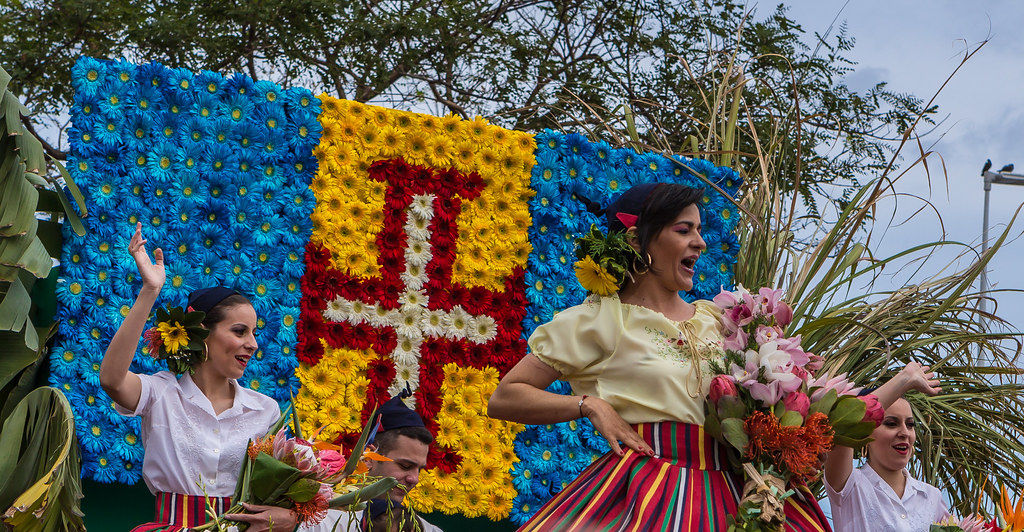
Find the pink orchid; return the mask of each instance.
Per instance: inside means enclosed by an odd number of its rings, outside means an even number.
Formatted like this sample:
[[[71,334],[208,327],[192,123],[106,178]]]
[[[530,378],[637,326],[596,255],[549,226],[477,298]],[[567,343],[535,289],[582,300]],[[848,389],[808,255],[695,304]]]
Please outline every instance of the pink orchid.
[[[779,402],[783,394],[779,381],[773,381],[767,384],[755,381],[744,384],[753,398],[760,401],[765,407],[770,407]]]
[[[778,341],[782,339],[782,331],[778,328],[769,326],[761,325],[757,327],[755,334],[755,340],[760,345],[770,342]]]
[[[775,319],[777,325],[781,328],[785,328],[792,322],[793,316],[793,312],[789,305],[782,301],[779,301],[776,305],[772,313]]]
[[[808,358],[808,362],[804,365],[808,371],[815,372],[819,371],[823,367],[824,361],[822,357],[818,355],[808,352],[807,354]]]
[[[745,331],[741,329],[736,329],[733,334],[723,339],[722,348],[728,351],[733,351],[742,352],[748,347],[749,337]]]
[[[720,309],[728,309],[734,306],[740,302],[740,300],[734,292],[727,291],[723,289],[718,295],[714,296],[713,301]]]
[[[752,305],[740,304],[726,310],[722,315],[727,318],[738,327],[742,327],[748,325],[755,317],[752,311]]]
[[[838,395],[857,395],[863,388],[858,386],[846,379],[846,373],[831,378],[826,375],[815,379],[808,384],[809,389],[818,387],[811,395],[811,400],[816,401],[826,394],[830,390],[835,390]]]
[[[797,336],[788,338],[784,337],[780,337],[776,342],[779,349],[785,351],[790,357],[794,365],[801,366],[805,366],[809,361],[809,355],[801,348],[801,338],[798,334]]]

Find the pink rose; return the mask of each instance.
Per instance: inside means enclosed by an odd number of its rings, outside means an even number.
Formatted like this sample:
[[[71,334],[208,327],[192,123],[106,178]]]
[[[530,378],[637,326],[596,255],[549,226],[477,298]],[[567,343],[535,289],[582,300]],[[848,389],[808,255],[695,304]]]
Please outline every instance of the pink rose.
[[[738,394],[734,379],[728,375],[717,375],[712,380],[710,385],[709,398],[712,403],[717,405],[721,397],[728,396],[736,397]]]
[[[346,463],[345,458],[337,451],[329,449],[325,449],[318,452],[320,471],[318,477],[324,479],[332,477],[343,469]]]
[[[802,417],[806,418],[810,404],[810,399],[804,393],[798,392],[792,392],[785,396],[783,400],[783,403],[787,410],[800,413]]]
[[[885,416],[885,412],[875,396],[873,394],[870,394],[859,397],[865,403],[866,407],[865,415],[862,421],[870,421],[874,423],[876,427],[880,425]]]

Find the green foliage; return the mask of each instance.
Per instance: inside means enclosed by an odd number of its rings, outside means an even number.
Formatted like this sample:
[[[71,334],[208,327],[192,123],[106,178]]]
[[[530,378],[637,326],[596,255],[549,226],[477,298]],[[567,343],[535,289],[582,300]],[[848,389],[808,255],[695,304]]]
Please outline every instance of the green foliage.
[[[716,127],[730,120],[754,124],[758,137],[777,159],[778,171],[771,174],[787,190],[797,190],[813,212],[817,195],[846,203],[857,182],[853,176],[878,174],[886,165],[887,139],[900,136],[924,108],[918,98],[889,90],[883,82],[859,93],[841,80],[854,67],[847,55],[855,44],[842,26],[833,34],[809,34],[780,7],[760,17],[733,0],[635,1],[572,0],[560,2],[461,0],[375,2],[291,0],[236,2],[223,0],[155,2],[136,0],[22,0],[0,6],[0,61],[14,66],[20,93],[37,115],[47,115],[52,126],[72,102],[69,68],[80,55],[163,62],[166,66],[241,72],[287,85],[298,84],[350,99],[470,116],[480,114],[512,129],[583,128],[599,133],[629,129],[636,144],[656,145],[675,152],[713,154],[724,164],[752,168],[757,163],[755,138],[741,131]],[[619,108],[627,110],[627,121],[605,124],[600,118]],[[800,136],[776,136],[800,120],[803,128]],[[745,85],[744,99],[722,97]],[[827,157],[816,154],[819,146],[836,146]]]
[[[598,266],[615,278],[616,285],[621,287],[632,270],[636,271],[637,266],[644,263],[638,252],[628,242],[628,233],[624,231],[617,231],[606,234],[595,226],[591,226],[590,232],[577,239],[576,252],[577,258],[581,260],[588,256],[592,258]]]
[[[194,375],[195,367],[206,359],[206,353],[205,340],[209,334],[209,330],[202,326],[202,322],[206,315],[205,312],[197,311],[186,312],[182,307],[168,304],[166,309],[158,308],[155,313],[157,326],[147,331],[147,336],[161,337],[160,327],[168,327],[178,330],[181,335],[182,344],[173,351],[164,336],[158,343],[158,353],[151,353],[159,359],[167,361],[169,370],[178,375],[188,372]]]
[[[66,398],[55,388],[41,387],[28,394],[4,422],[0,438],[0,507],[3,523],[21,532],[85,531],[79,504],[82,495],[79,481],[80,465],[73,414]]]

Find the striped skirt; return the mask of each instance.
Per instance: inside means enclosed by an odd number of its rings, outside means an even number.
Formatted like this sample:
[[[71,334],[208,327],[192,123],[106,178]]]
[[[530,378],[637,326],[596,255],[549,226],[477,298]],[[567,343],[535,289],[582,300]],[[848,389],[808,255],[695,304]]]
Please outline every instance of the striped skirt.
[[[728,517],[736,512],[742,488],[742,477],[731,471],[725,447],[704,433],[702,426],[673,422],[635,424],[638,432],[652,447],[658,458],[653,458],[628,450],[621,458],[610,452],[594,462],[573,481],[541,508],[519,531],[727,531]],[[829,526],[815,499],[806,491],[799,491],[785,501],[786,531],[831,531]]]
[[[131,532],[177,532],[185,530],[189,527],[201,526],[207,522],[207,499],[202,496],[189,495],[161,492],[156,495],[156,508],[154,521],[134,527]],[[230,497],[209,497],[209,501],[213,509],[218,515],[229,509]]]

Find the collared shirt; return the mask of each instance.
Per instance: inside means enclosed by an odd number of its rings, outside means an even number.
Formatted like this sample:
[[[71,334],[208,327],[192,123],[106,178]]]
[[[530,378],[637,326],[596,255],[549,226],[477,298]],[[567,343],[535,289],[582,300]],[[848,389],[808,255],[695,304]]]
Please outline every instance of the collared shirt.
[[[835,532],[927,532],[932,524],[949,516],[940,491],[935,487],[914,478],[904,469],[906,484],[902,498],[897,496],[893,489],[868,464],[853,470],[842,491],[837,492],[825,481],[826,490],[832,509],[832,519]]]
[[[152,375],[139,374],[142,386],[139,402],[134,413],[117,404],[116,411],[127,416],[140,416],[142,421],[141,439],[145,450],[143,478],[152,493],[167,492],[202,496],[201,482],[209,496],[218,497],[233,496],[248,440],[264,435],[280,416],[278,404],[270,397],[242,387],[234,380],[230,381],[235,393],[232,406],[218,415],[214,411],[212,404],[186,372],[180,379],[168,371],[162,371]]]
[[[308,526],[303,525],[298,528],[298,532],[360,532],[362,529],[360,524],[362,519],[362,511],[356,511],[351,513],[338,510],[328,510],[327,515],[321,522],[316,525]],[[440,528],[427,522],[421,517],[417,516],[422,532],[444,532]]]

